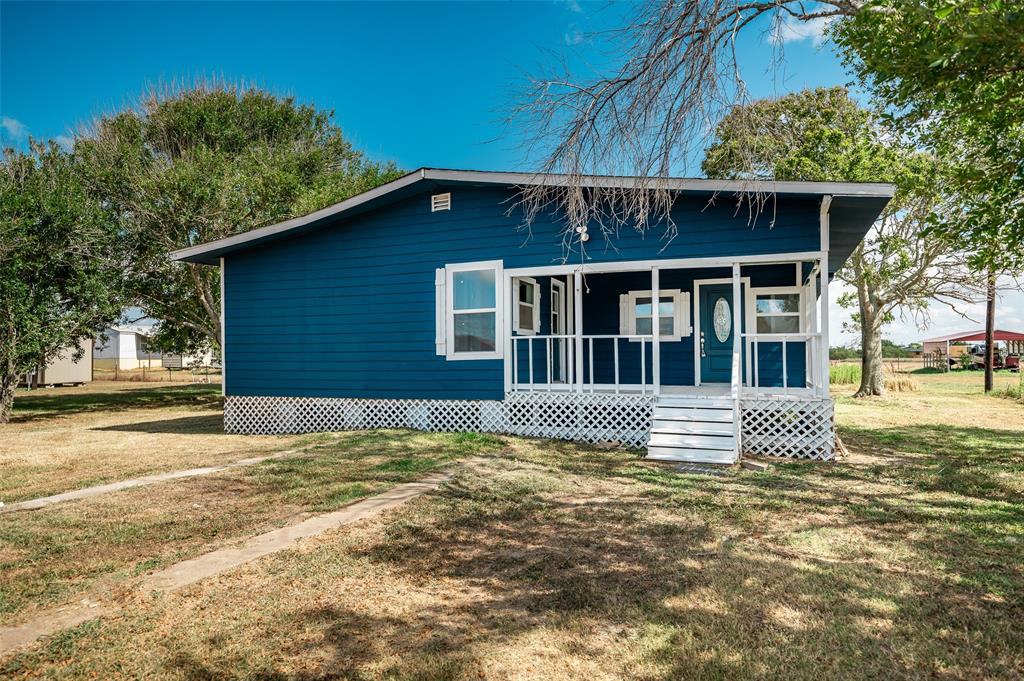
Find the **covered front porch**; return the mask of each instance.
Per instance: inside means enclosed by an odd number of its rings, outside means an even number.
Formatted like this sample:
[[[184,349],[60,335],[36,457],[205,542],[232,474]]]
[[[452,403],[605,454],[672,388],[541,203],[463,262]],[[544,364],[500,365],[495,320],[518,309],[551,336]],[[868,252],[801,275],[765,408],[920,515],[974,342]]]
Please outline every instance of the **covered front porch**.
[[[541,413],[559,414],[559,418],[539,419],[547,428],[538,434],[557,436],[562,426],[593,433],[620,430],[630,442],[646,444],[649,457],[677,461],[733,462],[745,451],[777,455],[810,447],[831,457],[832,413],[828,392],[827,325],[828,278],[820,253],[798,253],[729,260],[620,262],[607,264],[505,270],[509,314],[503,338],[506,401],[537,418]],[[586,402],[587,407],[573,412],[572,405]]]
[[[504,332],[506,393],[543,391],[629,393],[654,395],[828,397],[826,337],[828,283],[817,260],[794,254],[751,262],[683,264],[631,262],[597,265],[505,270],[509,314]]]

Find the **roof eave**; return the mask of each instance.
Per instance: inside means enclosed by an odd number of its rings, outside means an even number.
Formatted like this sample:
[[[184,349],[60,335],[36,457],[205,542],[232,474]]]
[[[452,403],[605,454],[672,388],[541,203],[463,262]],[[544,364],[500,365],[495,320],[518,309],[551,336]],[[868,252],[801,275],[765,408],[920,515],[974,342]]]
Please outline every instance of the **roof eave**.
[[[627,188],[638,185],[639,177],[589,176],[574,177],[567,175],[421,168],[400,178],[310,214],[224,238],[173,251],[168,256],[173,260],[215,265],[221,256],[239,247],[255,244],[282,234],[352,210],[358,207],[425,180],[441,183],[466,183],[520,186],[542,185],[556,187],[573,183],[592,188]],[[659,188],[680,192],[721,193],[727,192],[736,193],[752,192],[781,194],[826,195],[860,197],[891,198],[895,190],[894,185],[883,183],[799,182],[745,180],[720,180],[673,178],[662,178],[653,180]]]

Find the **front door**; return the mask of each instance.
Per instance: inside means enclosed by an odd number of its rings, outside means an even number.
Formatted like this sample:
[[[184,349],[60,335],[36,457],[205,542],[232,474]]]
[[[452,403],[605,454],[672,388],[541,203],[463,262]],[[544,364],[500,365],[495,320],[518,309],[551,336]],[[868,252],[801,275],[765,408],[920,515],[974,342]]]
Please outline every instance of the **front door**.
[[[700,383],[729,383],[731,379],[733,344],[733,335],[736,331],[733,327],[733,293],[732,284],[708,284],[699,286],[700,322],[700,335],[698,339],[700,359]]]

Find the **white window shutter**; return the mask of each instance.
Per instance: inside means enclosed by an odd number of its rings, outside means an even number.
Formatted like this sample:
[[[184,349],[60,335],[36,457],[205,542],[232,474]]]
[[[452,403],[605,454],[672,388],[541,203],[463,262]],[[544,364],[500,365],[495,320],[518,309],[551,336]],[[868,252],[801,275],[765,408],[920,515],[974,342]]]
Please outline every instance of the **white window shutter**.
[[[533,323],[533,327],[538,335],[541,329],[540,322],[541,294],[541,289],[540,284],[535,282],[533,285],[534,290]],[[553,330],[549,333],[555,333]]]
[[[678,299],[679,316],[678,325],[680,336],[690,336],[692,332],[690,295],[687,291],[686,293],[680,293]]]
[[[511,278],[512,294],[512,327],[518,334],[520,329],[519,312],[519,278]]]
[[[628,316],[628,294],[620,294],[619,299],[619,331],[620,335],[629,335],[631,334]]]
[[[446,273],[444,268],[439,268],[435,270],[435,354],[441,356],[446,356]]]

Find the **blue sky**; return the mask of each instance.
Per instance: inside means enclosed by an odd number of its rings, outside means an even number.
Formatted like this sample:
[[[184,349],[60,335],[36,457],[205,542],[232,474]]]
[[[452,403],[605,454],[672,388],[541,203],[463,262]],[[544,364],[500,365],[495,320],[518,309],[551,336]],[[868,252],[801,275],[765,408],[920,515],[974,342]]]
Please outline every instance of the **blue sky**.
[[[63,139],[96,115],[126,106],[149,84],[214,76],[251,83],[336,112],[336,120],[358,147],[377,160],[393,160],[406,170],[422,166],[502,170],[523,168],[519,136],[501,122],[529,74],[564,57],[573,67],[600,70],[614,62],[604,42],[589,35],[616,26],[630,6],[572,0],[543,0],[535,2],[385,3],[96,3],[0,2],[0,138],[4,145],[23,146],[28,136]],[[775,95],[808,87],[849,83],[828,43],[821,44],[821,25],[792,25],[774,39],[767,26],[741,40],[738,53],[753,96]],[[767,69],[778,43],[785,49],[785,71],[780,75]],[[913,326],[894,325],[890,336],[901,342],[922,336]],[[833,309],[833,338],[847,343],[853,337],[837,335],[847,312]],[[973,325],[937,310],[937,320],[958,328]],[[1024,304],[1014,314],[1024,317]]]
[[[250,82],[336,112],[336,119],[358,146],[377,159],[389,159],[408,169],[424,165],[502,170],[522,166],[518,138],[500,123],[529,73],[563,56],[576,65],[606,66],[610,61],[600,41],[587,39],[588,34],[617,25],[627,7],[603,3],[541,1],[497,3],[160,3],[1,3],[2,57],[0,64],[0,114],[9,122],[2,131],[7,143],[23,141],[25,134],[57,138],[96,115],[126,105],[150,83],[214,75]],[[771,44],[757,36],[740,45],[751,87],[758,96],[811,85],[844,83],[843,73],[827,48],[819,52],[811,39],[788,42],[789,76],[783,83],[766,77],[763,65],[771,57]]]

